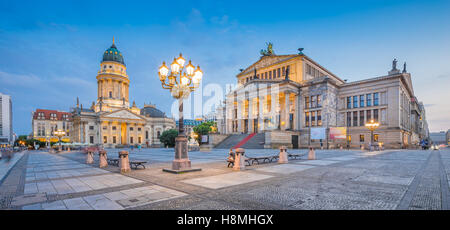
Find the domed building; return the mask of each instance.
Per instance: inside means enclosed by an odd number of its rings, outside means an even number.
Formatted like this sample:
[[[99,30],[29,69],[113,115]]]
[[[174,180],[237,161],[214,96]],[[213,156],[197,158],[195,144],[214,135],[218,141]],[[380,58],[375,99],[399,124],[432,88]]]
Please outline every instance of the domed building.
[[[92,144],[99,144],[105,147],[114,147],[132,145],[141,145],[145,147],[160,147],[159,137],[163,131],[177,127],[173,118],[168,118],[163,112],[157,109],[155,105],[145,105],[142,109],[138,108],[134,102],[130,106],[129,90],[130,80],[126,71],[126,67],[123,55],[117,48],[113,40],[113,44],[104,52],[96,78],[98,87],[98,93],[97,100],[88,108],[83,108],[83,105],[79,103],[78,98],[76,107],[72,109],[73,117],[73,130],[71,133],[71,141]]]

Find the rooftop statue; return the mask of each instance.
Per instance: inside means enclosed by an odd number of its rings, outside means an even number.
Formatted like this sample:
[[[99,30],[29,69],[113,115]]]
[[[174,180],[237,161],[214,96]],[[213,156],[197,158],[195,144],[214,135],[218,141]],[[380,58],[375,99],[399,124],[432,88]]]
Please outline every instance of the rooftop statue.
[[[262,50],[261,49],[260,54],[264,56],[268,56],[275,55],[275,53],[273,51],[273,43],[269,42],[267,44],[266,42],[267,48],[267,50]]]

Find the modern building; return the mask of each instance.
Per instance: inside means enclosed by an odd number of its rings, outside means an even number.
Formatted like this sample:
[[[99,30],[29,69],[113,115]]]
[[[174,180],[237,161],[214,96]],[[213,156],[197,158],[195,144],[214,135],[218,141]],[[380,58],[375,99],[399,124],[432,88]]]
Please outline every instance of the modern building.
[[[12,103],[11,96],[0,93],[0,147],[10,145],[12,145],[14,141],[13,134],[12,112]]]
[[[444,145],[448,144],[447,133],[444,131],[440,131],[442,132],[436,132],[430,133],[430,138],[431,140],[433,145],[437,145],[446,144]]]
[[[77,106],[71,109],[73,117],[73,129],[71,132],[71,138],[74,142],[78,142],[113,147],[129,145],[142,145],[146,147],[156,146],[160,147],[159,135],[164,131],[170,129],[175,128],[175,123],[173,119],[168,117],[153,105],[144,105],[144,108],[138,108],[134,102],[130,105],[129,89],[130,79],[127,73],[123,55],[117,48],[113,41],[113,45],[104,52],[96,79],[98,86],[98,96],[96,101],[88,108],[84,108],[77,98]]]
[[[287,55],[275,55],[270,43],[268,49],[261,52],[262,56],[258,61],[243,70],[236,76],[238,84],[236,88],[226,95],[225,109],[226,113],[223,117],[226,121],[225,133],[232,135],[246,133],[264,133],[265,139],[264,148],[274,148],[283,145],[293,148],[326,145],[331,147],[348,146],[354,148],[364,146],[368,147],[372,137],[365,124],[372,120],[380,124],[379,128],[375,130],[373,138],[375,143],[381,143],[388,148],[416,148],[424,134],[420,134],[419,127],[424,129],[424,109],[415,96],[411,80],[411,75],[406,70],[406,62],[401,73],[397,68],[397,60],[393,61],[392,69],[386,75],[353,82],[346,82],[303,53],[303,49],[299,49],[299,53]],[[315,140],[310,137],[312,128],[325,128],[326,138],[321,140]],[[344,139],[331,139],[330,130],[339,127],[346,131]]]
[[[32,138],[36,139],[43,142],[58,142],[60,138],[54,135],[54,131],[61,130],[65,131],[65,136],[61,138],[61,141],[66,142],[71,142],[70,136],[72,128],[72,113],[62,111],[42,109],[36,109],[36,111],[32,112]]]

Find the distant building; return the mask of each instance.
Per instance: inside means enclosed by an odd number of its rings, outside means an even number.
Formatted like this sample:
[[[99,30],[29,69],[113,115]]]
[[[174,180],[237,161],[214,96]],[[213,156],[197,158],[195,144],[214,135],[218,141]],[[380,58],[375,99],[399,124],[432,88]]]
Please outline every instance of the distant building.
[[[11,96],[0,93],[0,146],[12,145],[14,141],[13,134],[12,112],[12,103]]]
[[[183,121],[183,126],[185,131],[185,135],[188,136],[190,136],[193,131],[193,129],[194,127],[199,125],[203,123],[203,120],[185,119]],[[179,124],[178,120],[177,119],[176,122],[176,126],[178,130]]]
[[[175,124],[174,120],[168,117],[153,105],[144,105],[144,108],[138,108],[134,102],[130,104],[129,91],[130,79],[128,75],[123,55],[117,48],[113,40],[113,44],[103,53],[103,57],[100,64],[96,79],[98,87],[98,94],[96,102],[92,102],[92,106],[85,108],[77,101],[76,107],[71,109],[73,120],[73,131],[71,131],[71,139],[75,142],[79,142],[94,145],[102,145],[105,147],[114,147],[132,145],[142,145],[148,147],[160,147],[161,143],[159,137],[163,131],[174,128]]]
[[[440,131],[442,132],[438,132],[430,133],[430,138],[432,142],[432,144],[440,145],[441,144],[447,144],[448,142],[447,136],[448,136],[446,132],[444,131]]]
[[[43,142],[58,142],[60,138],[54,135],[54,131],[58,130],[62,130],[66,132],[65,136],[60,139],[64,142],[70,142],[71,140],[70,136],[72,129],[72,113],[62,111],[42,109],[36,109],[36,111],[32,112],[32,138],[36,139]]]

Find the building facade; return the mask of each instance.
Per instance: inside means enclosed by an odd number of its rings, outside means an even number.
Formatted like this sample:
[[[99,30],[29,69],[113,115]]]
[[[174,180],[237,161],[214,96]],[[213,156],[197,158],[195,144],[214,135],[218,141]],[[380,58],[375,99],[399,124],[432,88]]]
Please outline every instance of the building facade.
[[[130,145],[141,145],[145,147],[160,146],[159,136],[166,130],[175,128],[175,123],[173,119],[168,117],[153,105],[144,105],[143,109],[138,108],[134,102],[130,104],[129,90],[130,80],[126,71],[126,67],[122,53],[118,50],[113,41],[112,46],[104,52],[103,56],[97,76],[98,92],[97,100],[88,108],[83,108],[77,98],[77,105],[71,110],[73,119],[73,129],[71,132],[71,139],[75,142],[87,143],[94,145],[102,145],[106,147],[114,147]]]
[[[71,142],[70,134],[72,129],[72,114],[68,112],[53,110],[40,109],[36,109],[36,111],[32,112],[32,138],[36,139],[43,142],[58,142],[60,138],[54,135],[54,131],[61,130],[65,131],[65,136],[61,138],[61,141],[66,142]]]
[[[370,131],[365,127],[365,123],[373,120],[381,124],[374,134],[374,143],[380,143],[389,148],[400,148],[417,147],[423,136],[419,131],[425,118],[420,116],[424,111],[414,94],[410,73],[406,73],[406,63],[402,72],[395,67],[398,61],[394,60],[392,68],[387,75],[348,83],[337,76],[304,54],[300,48],[298,54],[286,55],[276,55],[270,47],[262,53],[261,59],[240,72],[237,76],[237,87],[230,93],[226,95],[225,109],[226,113],[222,118],[225,122],[225,134],[258,133],[265,133],[265,148],[275,148],[281,145],[286,145],[292,148],[312,146],[326,146],[335,147],[340,146],[357,147],[368,146],[371,139]],[[346,128],[346,139],[330,140],[329,135],[330,128],[342,127]],[[326,139],[320,140],[311,140],[311,128],[323,127],[326,131]]]
[[[11,96],[0,93],[0,146],[3,146],[12,145],[14,141],[13,127],[12,120],[12,103]]]

